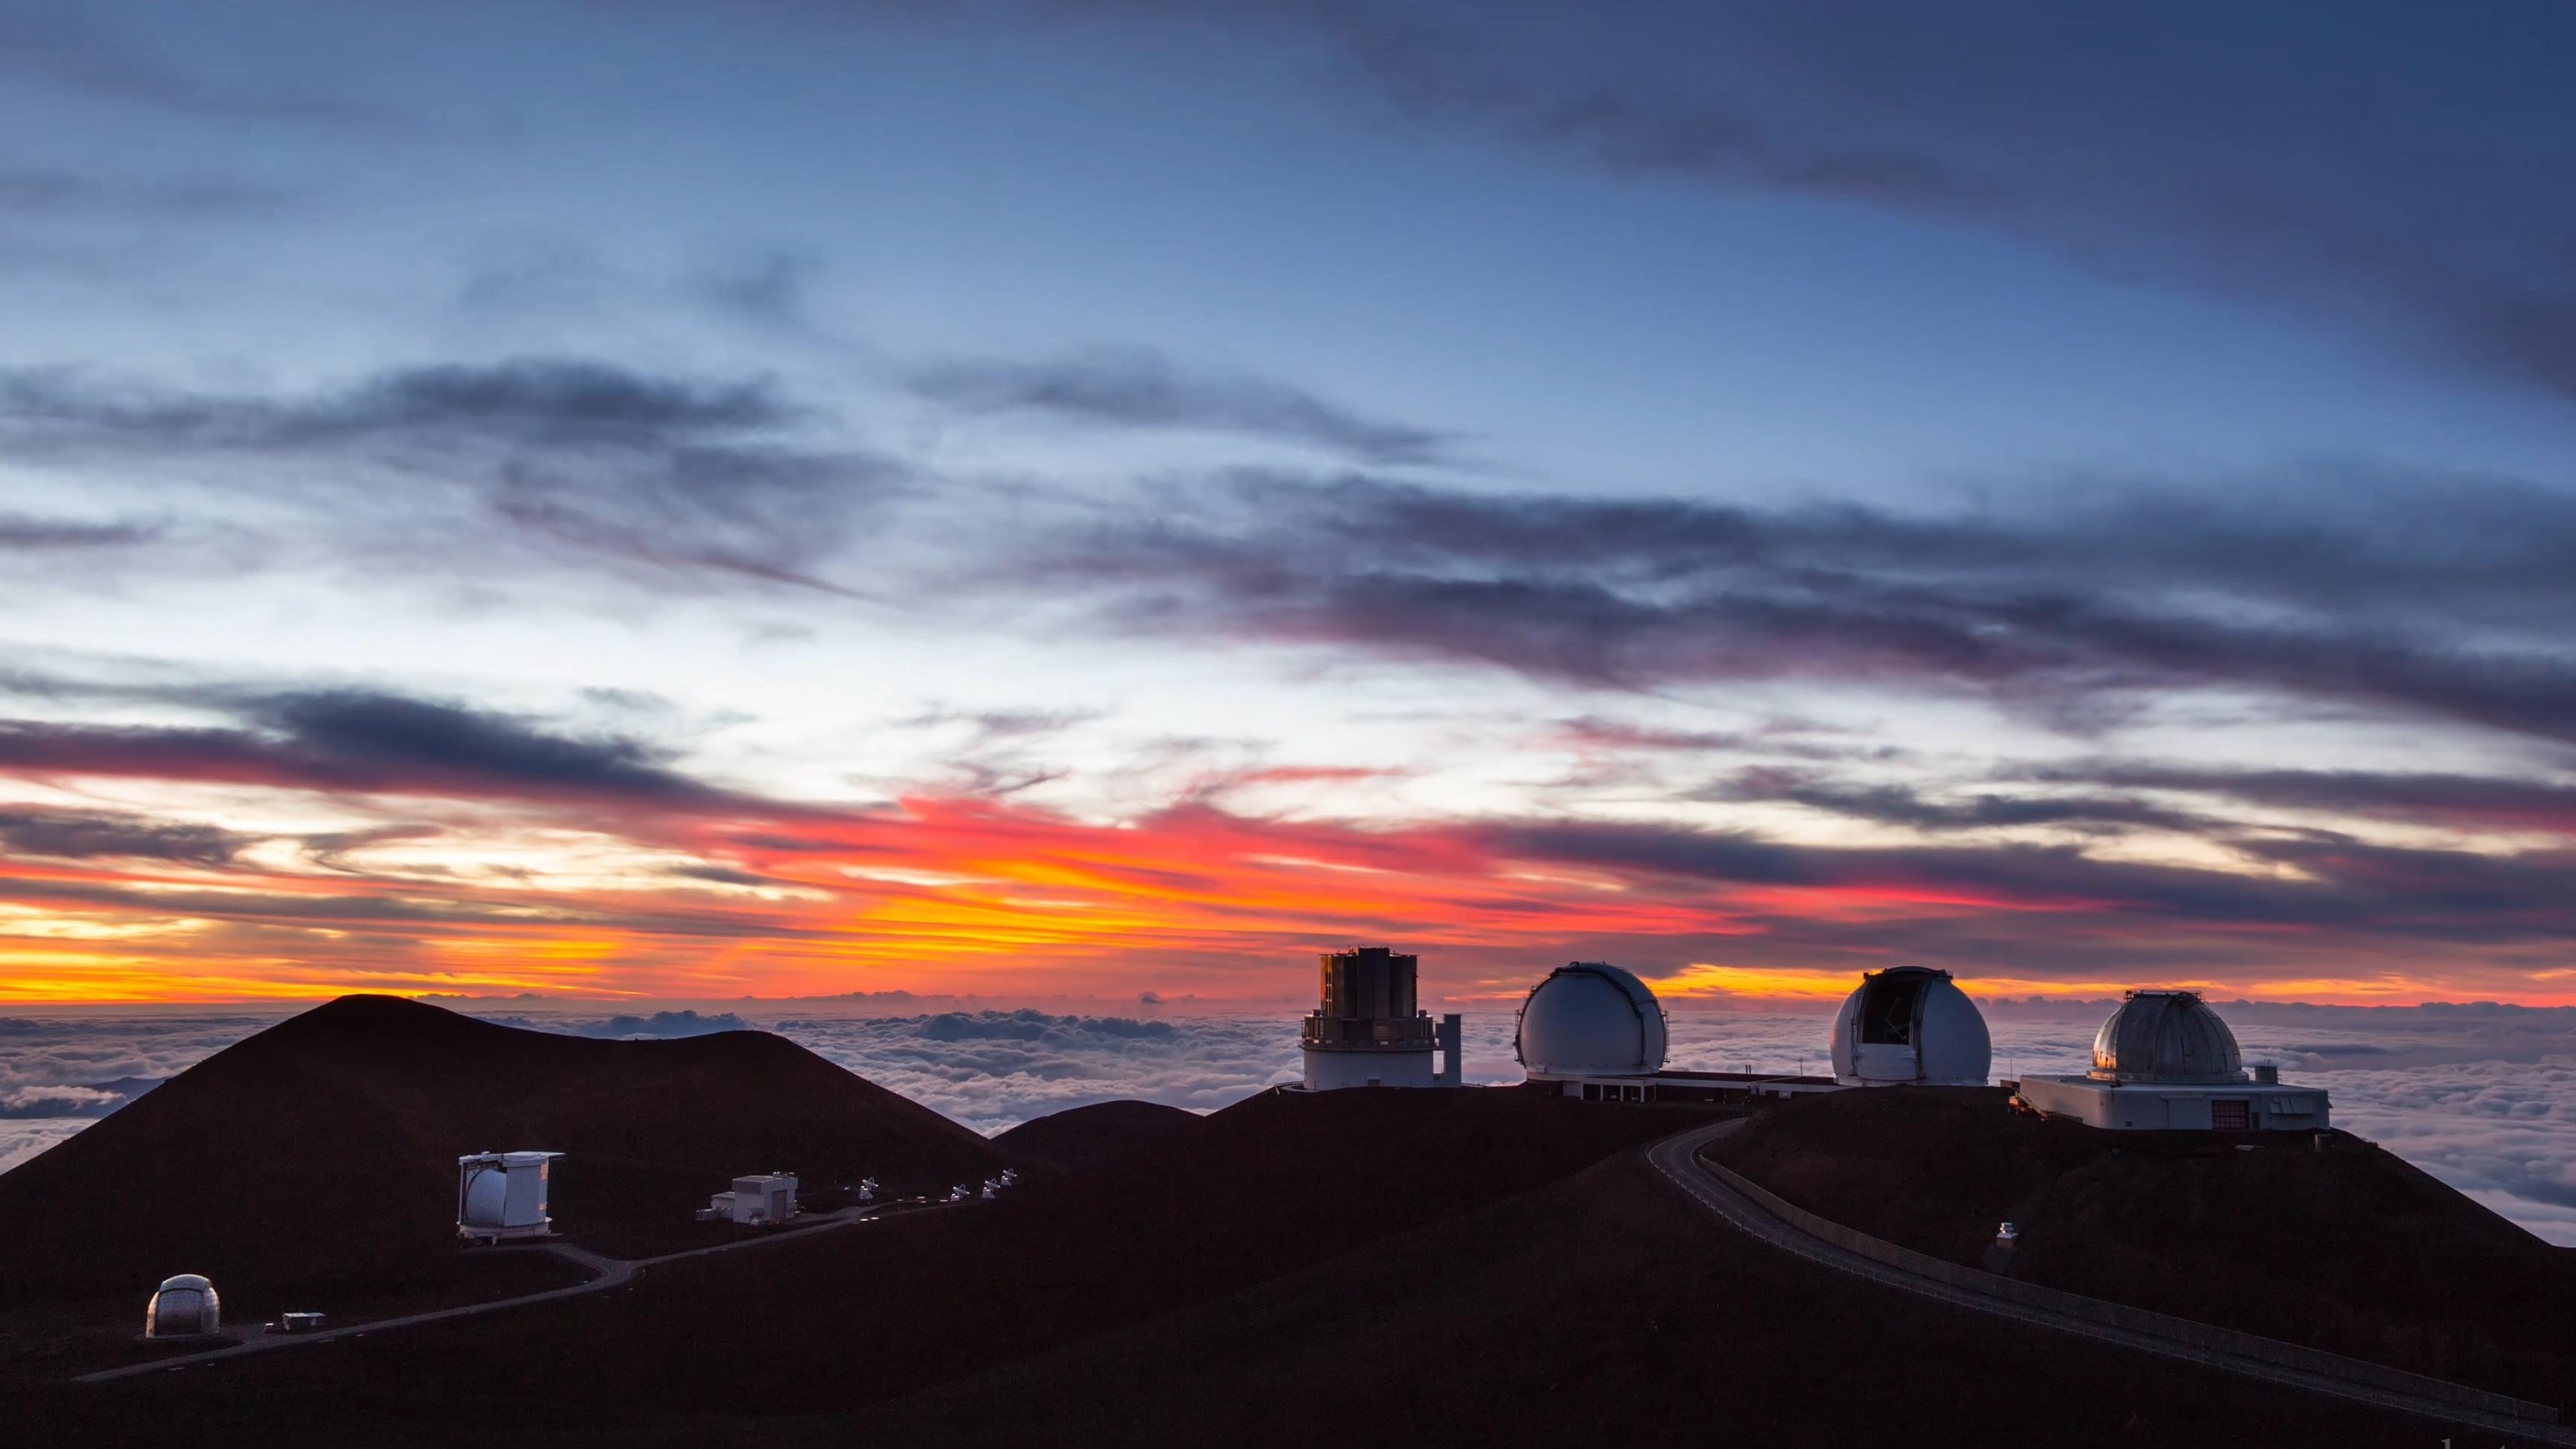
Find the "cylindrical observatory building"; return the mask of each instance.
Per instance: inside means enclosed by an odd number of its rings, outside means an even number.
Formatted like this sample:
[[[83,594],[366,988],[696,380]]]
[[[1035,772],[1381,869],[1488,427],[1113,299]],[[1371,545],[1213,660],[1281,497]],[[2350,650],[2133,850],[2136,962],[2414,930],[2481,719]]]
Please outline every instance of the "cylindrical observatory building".
[[[1314,1091],[1359,1087],[1412,1087],[1455,1086],[1461,1083],[1461,1017],[1451,1014],[1436,1023],[1416,1006],[1417,957],[1380,946],[1361,946],[1321,955],[1321,999],[1317,1010],[1304,1019],[1301,1037],[1305,1088]],[[1435,1072],[1434,1050],[1446,1060]]]

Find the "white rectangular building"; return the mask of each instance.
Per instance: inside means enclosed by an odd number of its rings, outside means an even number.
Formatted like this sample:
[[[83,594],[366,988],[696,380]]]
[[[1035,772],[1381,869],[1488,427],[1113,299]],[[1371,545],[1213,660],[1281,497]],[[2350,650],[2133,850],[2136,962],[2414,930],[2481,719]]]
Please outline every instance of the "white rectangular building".
[[[2257,1081],[2212,1084],[2107,1082],[2080,1076],[2023,1078],[2016,1093],[2025,1104],[2047,1115],[2078,1121],[2097,1128],[2123,1130],[2262,1131],[2323,1131],[2331,1126],[2328,1095],[2323,1089]]]
[[[773,1173],[734,1178],[731,1191],[711,1195],[709,1208],[704,1217],[744,1224],[769,1224],[785,1222],[797,1214],[796,1196],[799,1184],[795,1174]]]

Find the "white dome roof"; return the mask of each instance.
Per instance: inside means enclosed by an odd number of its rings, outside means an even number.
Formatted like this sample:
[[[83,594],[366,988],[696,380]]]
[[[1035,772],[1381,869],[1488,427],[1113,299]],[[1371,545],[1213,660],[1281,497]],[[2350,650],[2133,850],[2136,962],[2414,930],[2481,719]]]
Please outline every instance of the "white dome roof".
[[[1661,1070],[1667,1050],[1666,1020],[1654,994],[1633,973],[1605,963],[1574,962],[1557,969],[1532,989],[1521,1010],[1515,1044],[1517,1056],[1528,1072],[1541,1074],[1646,1075]]]
[[[194,1274],[179,1274],[165,1280],[147,1302],[145,1336],[155,1338],[184,1337],[215,1333],[220,1330],[220,1298],[207,1278]]]
[[[1831,1056],[1835,1078],[1846,1085],[1986,1085],[1992,1065],[1989,1032],[1976,1005],[1945,971],[1918,967],[1900,967],[1866,974],[1838,1013],[1832,1033]]]
[[[2133,990],[2096,1033],[2092,1076],[2115,1081],[2218,1084],[2245,1080],[2238,1044],[2226,1024],[2195,992],[2168,990]]]

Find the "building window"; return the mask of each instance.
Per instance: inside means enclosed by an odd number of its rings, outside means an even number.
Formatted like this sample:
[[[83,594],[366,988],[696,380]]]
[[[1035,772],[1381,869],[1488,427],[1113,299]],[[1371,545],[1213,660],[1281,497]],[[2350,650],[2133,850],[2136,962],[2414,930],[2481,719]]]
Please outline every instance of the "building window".
[[[2242,1099],[2218,1099],[2211,1102],[2211,1125],[2215,1131],[2245,1131],[2251,1128],[2250,1102]]]

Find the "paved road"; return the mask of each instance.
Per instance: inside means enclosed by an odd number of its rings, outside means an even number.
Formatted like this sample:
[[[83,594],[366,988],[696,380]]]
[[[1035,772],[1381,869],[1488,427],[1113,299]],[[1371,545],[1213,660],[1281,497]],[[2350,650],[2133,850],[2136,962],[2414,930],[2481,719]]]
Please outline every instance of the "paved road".
[[[537,1250],[551,1252],[583,1267],[595,1275],[584,1283],[510,1298],[349,1325],[310,1334],[261,1336],[220,1348],[147,1361],[77,1376],[75,1383],[101,1383],[259,1353],[284,1350],[613,1290],[631,1282],[644,1267],[805,1237],[867,1219],[896,1204],[876,1203],[814,1215],[810,1226],[640,1259],[611,1259],[570,1242],[549,1241],[501,1251]]]
[[[2450,1425],[2469,1426],[2529,1442],[2576,1445],[2576,1430],[2487,1412],[2156,1336],[1990,1295],[1918,1275],[1815,1238],[1770,1213],[1723,1182],[1698,1161],[1699,1148],[1743,1125],[1740,1119],[1686,1132],[1653,1145],[1646,1154],[1651,1165],[1690,1199],[1740,1233],[1825,1268],[1985,1314],[2010,1319],[2285,1386],[2418,1415]]]

